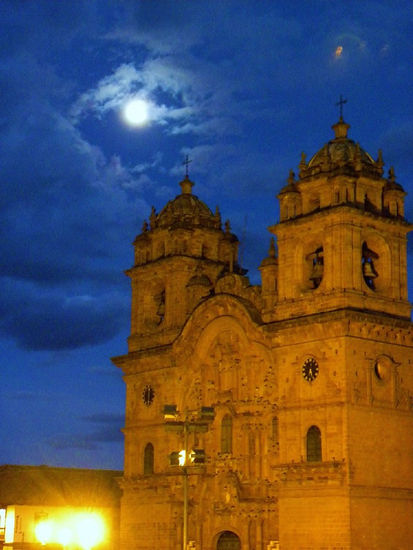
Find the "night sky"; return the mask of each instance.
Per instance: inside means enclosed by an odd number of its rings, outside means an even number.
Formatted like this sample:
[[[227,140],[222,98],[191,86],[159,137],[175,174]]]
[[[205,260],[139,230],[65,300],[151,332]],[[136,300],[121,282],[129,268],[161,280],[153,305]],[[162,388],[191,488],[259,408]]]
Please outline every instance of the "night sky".
[[[413,13],[411,1],[239,0],[27,1],[0,2],[0,127],[1,261],[0,342],[2,364],[0,390],[1,439],[0,463],[31,464],[107,468],[123,468],[122,438],[124,389],[121,373],[109,359],[126,351],[130,312],[130,282],[123,272],[133,264],[132,242],[153,204],[158,211],[180,192],[185,154],[193,160],[189,167],[194,193],[214,210],[217,203],[241,241],[241,261],[254,284],[259,282],[257,267],[267,253],[270,235],[266,228],[278,220],[277,193],[284,184],[291,168],[296,171],[303,150],[308,158],[334,136],[330,126],[338,120],[340,93],[345,97],[344,118],[351,126],[349,135],[374,157],[381,147],[386,171],[394,164],[397,180],[408,192],[406,214],[413,221]],[[150,121],[137,127],[126,124],[121,112],[132,97],[146,101]],[[413,274],[412,245],[408,264]]]

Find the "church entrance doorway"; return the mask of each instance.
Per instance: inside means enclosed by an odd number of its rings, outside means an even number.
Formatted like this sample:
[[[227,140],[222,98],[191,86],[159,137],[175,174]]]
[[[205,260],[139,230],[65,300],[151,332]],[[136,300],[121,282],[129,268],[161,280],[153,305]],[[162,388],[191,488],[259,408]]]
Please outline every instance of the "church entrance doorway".
[[[219,536],[216,549],[219,550],[241,550],[241,545],[239,537],[234,533],[230,531],[224,531]]]

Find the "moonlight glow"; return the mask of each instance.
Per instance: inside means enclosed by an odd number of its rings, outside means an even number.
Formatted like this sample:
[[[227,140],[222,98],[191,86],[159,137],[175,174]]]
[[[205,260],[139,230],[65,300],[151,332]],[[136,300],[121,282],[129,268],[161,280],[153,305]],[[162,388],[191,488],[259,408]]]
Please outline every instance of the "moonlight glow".
[[[124,118],[127,123],[134,126],[138,126],[143,125],[147,123],[149,119],[148,112],[148,103],[141,99],[134,99],[127,103],[124,108],[123,113]]]

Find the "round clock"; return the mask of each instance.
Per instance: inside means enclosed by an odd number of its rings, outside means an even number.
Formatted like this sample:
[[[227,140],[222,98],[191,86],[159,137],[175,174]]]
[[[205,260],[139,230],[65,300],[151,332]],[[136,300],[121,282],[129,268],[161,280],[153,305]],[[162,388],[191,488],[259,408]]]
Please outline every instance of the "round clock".
[[[150,385],[146,385],[143,390],[142,394],[142,398],[144,403],[146,406],[150,406],[152,404],[155,394],[154,390],[153,389]]]
[[[302,374],[305,380],[309,381],[310,382],[314,380],[317,376],[319,371],[319,367],[317,362],[314,358],[310,357],[310,358],[306,359],[302,367]]]

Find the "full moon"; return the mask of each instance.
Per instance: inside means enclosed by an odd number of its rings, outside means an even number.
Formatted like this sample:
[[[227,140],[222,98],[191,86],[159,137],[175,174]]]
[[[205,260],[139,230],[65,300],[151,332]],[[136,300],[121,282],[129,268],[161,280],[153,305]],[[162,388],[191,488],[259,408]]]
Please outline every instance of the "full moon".
[[[123,112],[123,116],[128,124],[136,126],[143,125],[148,122],[148,104],[144,100],[140,99],[135,99],[128,102],[125,106]]]

